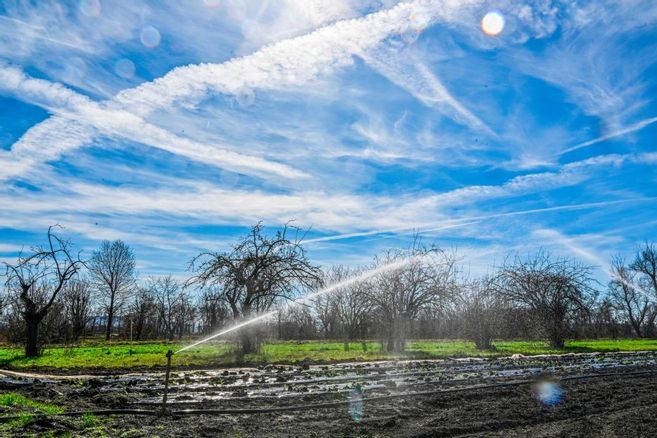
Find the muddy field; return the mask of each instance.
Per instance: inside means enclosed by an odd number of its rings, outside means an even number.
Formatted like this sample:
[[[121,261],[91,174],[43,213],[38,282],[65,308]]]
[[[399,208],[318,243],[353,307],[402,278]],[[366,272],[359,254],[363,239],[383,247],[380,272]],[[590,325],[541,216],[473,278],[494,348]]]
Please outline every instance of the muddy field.
[[[359,435],[405,436],[657,436],[657,353],[614,353],[512,358],[356,363],[310,366],[271,366],[256,368],[184,371],[172,372],[167,416],[114,415],[99,417],[92,430],[76,417],[41,418],[11,431],[15,435],[26,435],[54,430],[62,433],[85,436],[92,433],[122,436],[332,436]],[[0,380],[0,391],[14,391],[31,398],[63,406],[66,411],[129,410],[159,411],[164,382],[161,373],[99,375],[62,379],[57,376],[5,374]],[[10,415],[12,410],[7,408],[3,415]]]

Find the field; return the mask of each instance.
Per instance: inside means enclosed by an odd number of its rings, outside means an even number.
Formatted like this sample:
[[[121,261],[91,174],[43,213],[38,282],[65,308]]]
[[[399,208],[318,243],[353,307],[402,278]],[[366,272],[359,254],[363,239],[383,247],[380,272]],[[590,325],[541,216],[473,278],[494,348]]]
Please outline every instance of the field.
[[[174,356],[173,366],[193,368],[234,366],[239,365],[313,363],[327,363],[347,361],[365,361],[391,359],[430,359],[454,357],[501,357],[516,354],[528,355],[568,353],[633,351],[657,351],[657,340],[641,339],[626,339],[622,340],[572,340],[567,342],[565,348],[560,350],[551,349],[546,343],[538,341],[497,341],[493,351],[481,351],[476,349],[473,343],[466,341],[412,341],[408,343],[407,350],[403,355],[381,353],[381,345],[377,342],[352,342],[346,351],[343,342],[312,341],[264,343],[259,353],[247,355],[242,363],[238,362],[231,345],[226,343],[214,343],[202,345]],[[162,367],[165,361],[164,356],[169,349],[176,351],[185,344],[147,343],[91,343],[75,346],[55,346],[46,349],[40,358],[24,358],[22,348],[6,346],[0,349],[0,368],[11,369],[58,369],[62,370],[89,369],[131,369]]]
[[[0,371],[0,432],[0,436],[42,436],[47,433],[63,436],[112,436],[135,437],[158,436],[286,436],[291,430],[302,436],[347,436],[356,435],[403,436],[654,436],[657,426],[654,410],[657,405],[657,352],[608,352],[486,358],[399,360],[308,365],[265,365],[250,367],[197,370],[176,370],[172,372],[167,415],[159,416],[163,390],[162,371],[106,372],[96,375],[47,375]]]
[[[41,358],[26,360],[17,348],[0,349],[0,436],[120,436],[124,437],[177,436],[286,436],[291,430],[302,436],[346,436],[359,435],[398,436],[654,436],[657,431],[657,340],[597,340],[568,342],[566,348],[556,352],[540,342],[498,342],[496,351],[480,352],[466,341],[414,341],[405,356],[384,355],[378,343],[352,343],[347,352],[341,342],[280,342],[263,345],[262,352],[247,358],[248,363],[236,367],[231,345],[224,343],[201,346],[174,356],[166,415],[159,415],[164,387],[162,368],[165,352],[181,345],[152,343],[104,344],[49,348]]]

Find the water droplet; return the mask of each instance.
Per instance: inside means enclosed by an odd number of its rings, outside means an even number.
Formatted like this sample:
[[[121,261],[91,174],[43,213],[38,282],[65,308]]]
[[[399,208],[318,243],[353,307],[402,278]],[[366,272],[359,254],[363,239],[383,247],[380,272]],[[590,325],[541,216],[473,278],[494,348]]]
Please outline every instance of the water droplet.
[[[211,8],[215,8],[221,6],[221,4],[222,0],[204,0],[204,4],[208,7]]]
[[[66,59],[67,64],[63,66],[63,71],[62,78],[66,83],[76,84],[82,81],[85,77],[88,69],[86,64],[84,60],[78,57],[74,57]]]
[[[400,36],[401,40],[406,44],[411,45],[409,44],[414,44],[418,39],[420,35],[421,31],[411,27],[410,27],[400,34]]]
[[[160,32],[156,28],[152,26],[147,26],[142,29],[140,35],[140,39],[143,45],[149,48],[155,48],[160,44],[161,38]]]
[[[362,419],[364,408],[364,404],[362,391],[359,387],[355,387],[350,390],[348,395],[349,405],[349,412],[353,420],[359,423]]]
[[[86,16],[91,17],[99,17],[102,11],[100,0],[80,0],[79,4],[79,8],[80,12]]]
[[[240,106],[244,108],[250,106],[254,103],[255,99],[255,93],[249,88],[241,88],[237,93],[235,98],[237,102]]]
[[[549,381],[544,381],[538,383],[535,387],[535,392],[537,397],[541,403],[547,406],[555,406],[562,402],[564,397],[564,391],[558,383]]]
[[[128,79],[133,78],[136,70],[135,65],[132,61],[128,59],[122,58],[115,63],[114,68],[115,73],[119,76],[123,78]]]

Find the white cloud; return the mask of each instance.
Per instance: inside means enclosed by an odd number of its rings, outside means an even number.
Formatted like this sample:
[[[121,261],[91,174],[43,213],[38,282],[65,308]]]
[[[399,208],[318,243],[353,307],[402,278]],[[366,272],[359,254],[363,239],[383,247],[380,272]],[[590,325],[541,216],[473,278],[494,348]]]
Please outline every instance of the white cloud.
[[[3,165],[0,176],[5,178],[20,175],[31,165],[40,161],[52,160],[64,153],[91,142],[99,135],[125,138],[142,143],[201,162],[234,171],[249,173],[259,176],[269,173],[288,178],[303,178],[309,176],[286,165],[269,161],[258,157],[240,154],[224,147],[200,143],[171,133],[146,121],[129,111],[97,103],[62,86],[45,80],[30,78],[17,69],[0,65],[0,89],[47,108],[56,115],[29,129],[23,137],[12,146],[11,153],[0,155],[0,159],[13,162],[13,165]]]

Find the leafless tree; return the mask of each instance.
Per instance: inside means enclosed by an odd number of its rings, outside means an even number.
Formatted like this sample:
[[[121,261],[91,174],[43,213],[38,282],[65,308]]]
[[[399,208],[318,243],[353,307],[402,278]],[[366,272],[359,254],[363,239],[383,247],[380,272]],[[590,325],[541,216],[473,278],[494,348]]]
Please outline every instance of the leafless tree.
[[[366,282],[358,282],[346,287],[338,289],[334,294],[334,311],[338,320],[342,337],[345,345],[345,349],[349,349],[349,341],[353,341],[357,337],[365,332],[365,326],[371,319],[372,302],[368,297],[366,290],[370,285]],[[360,271],[356,269],[351,269],[341,266],[337,266],[328,271],[326,283],[336,283],[357,275]]]
[[[197,284],[202,288],[211,287],[221,291],[222,297],[228,305],[235,320],[247,318],[255,313],[266,311],[278,300],[290,299],[306,288],[312,287],[318,280],[321,270],[309,262],[301,243],[302,239],[299,235],[299,230],[287,225],[272,237],[265,235],[262,227],[259,223],[251,229],[250,233],[233,246],[231,251],[203,253],[193,259],[190,268],[195,274],[187,284]],[[256,346],[248,328],[240,331],[241,353],[249,353],[255,350]],[[294,231],[294,237],[289,236]]]
[[[121,240],[116,240],[112,242],[106,240],[102,242],[100,248],[94,252],[88,265],[91,277],[103,300],[107,318],[106,323],[105,339],[109,341],[115,316],[122,306],[127,294],[135,284],[135,257],[131,248]]]
[[[202,326],[203,333],[210,333],[216,330],[223,325],[228,318],[228,310],[220,290],[209,288],[201,291],[197,306]]]
[[[156,321],[158,313],[155,299],[151,290],[146,287],[138,287],[131,298],[127,316],[130,320],[132,324],[132,339],[138,341],[144,339],[148,336],[152,336],[156,335]]]
[[[69,282],[62,293],[62,302],[67,320],[70,325],[70,330],[72,339],[77,341],[84,332],[87,327],[90,315],[92,300],[91,288],[89,282],[85,279],[78,279]]]
[[[319,324],[319,328],[324,339],[329,339],[335,330],[337,321],[336,318],[336,304],[334,294],[325,294],[323,295],[319,295],[310,300],[310,304]]]
[[[71,254],[71,246],[69,242],[57,236],[52,229],[56,227],[50,226],[47,233],[48,243],[45,247],[34,247],[29,255],[19,255],[16,264],[5,263],[8,289],[17,290],[19,309],[25,323],[26,334],[25,339],[25,356],[30,357],[39,356],[39,328],[41,323],[53,306],[59,294],[70,280],[74,278],[82,267],[83,263],[78,255]]]
[[[383,272],[373,278],[364,289],[365,296],[374,306],[386,339],[386,351],[404,351],[406,339],[412,323],[423,309],[433,305],[437,306],[452,295],[455,289],[455,267],[454,258],[433,247],[425,248],[416,243],[410,251],[391,250],[376,258],[375,265],[379,267],[409,259],[409,263],[397,269]]]
[[[624,260],[619,256],[615,256],[612,261],[611,266],[613,277],[609,284],[610,296],[615,306],[628,320],[637,337],[641,338],[646,336],[646,332],[654,323],[657,313],[652,299],[642,287],[637,284],[637,271],[625,265]]]
[[[165,336],[169,341],[173,340],[176,333],[177,314],[181,309],[182,302],[184,298],[180,284],[170,276],[156,278],[150,278],[148,288],[155,299],[157,309],[160,321],[163,327]]]
[[[183,289],[181,289],[180,295],[173,312],[174,318],[174,333],[177,339],[180,339],[184,336],[192,333],[194,329],[197,313],[190,295]]]
[[[505,300],[514,305],[531,309],[539,319],[551,346],[555,348],[562,348],[571,324],[581,311],[586,311],[591,304],[594,291],[592,287],[591,268],[569,259],[552,259],[547,252],[542,251],[527,260],[516,257],[513,262],[505,264],[500,271],[492,280],[491,285]]]
[[[504,311],[504,307],[500,298],[490,286],[489,280],[485,278],[480,280],[470,282],[461,286],[462,293],[460,299],[463,308],[461,312],[463,327],[463,333],[465,338],[474,341],[477,348],[482,350],[493,348],[492,342],[495,337],[499,336],[501,324],[501,316]]]
[[[651,291],[654,299],[657,299],[657,246],[651,243],[646,243],[638,252],[634,260],[630,266],[632,270],[642,276],[638,280],[639,284],[644,290]]]

